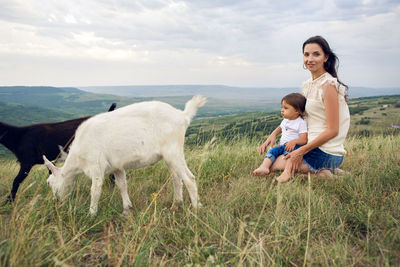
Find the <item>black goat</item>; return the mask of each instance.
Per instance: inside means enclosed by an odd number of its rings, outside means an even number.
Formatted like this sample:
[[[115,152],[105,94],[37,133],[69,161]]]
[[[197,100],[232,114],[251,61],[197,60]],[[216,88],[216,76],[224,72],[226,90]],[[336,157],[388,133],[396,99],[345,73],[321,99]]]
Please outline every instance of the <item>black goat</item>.
[[[32,167],[36,164],[43,164],[43,155],[47,155],[49,159],[53,160],[57,158],[60,152],[59,146],[64,147],[74,136],[76,130],[81,123],[91,116],[84,117],[55,123],[42,123],[19,127],[0,122],[0,143],[10,150],[17,158],[20,163],[20,171],[14,179],[10,195],[7,197],[10,201],[14,200],[20,184],[28,175]],[[115,109],[116,105],[114,102],[110,107],[108,111],[111,111]]]

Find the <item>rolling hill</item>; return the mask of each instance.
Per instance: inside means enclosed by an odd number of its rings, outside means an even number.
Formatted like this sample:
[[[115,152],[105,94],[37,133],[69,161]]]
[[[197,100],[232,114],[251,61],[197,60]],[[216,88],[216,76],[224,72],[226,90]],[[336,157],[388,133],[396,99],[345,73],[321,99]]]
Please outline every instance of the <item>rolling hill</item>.
[[[75,88],[65,88],[41,87],[37,88],[25,87],[0,87],[0,101],[6,100],[10,102],[0,102],[0,121],[16,125],[24,125],[41,122],[65,120],[85,115],[89,115],[106,111],[112,102],[117,102],[117,108],[133,102],[137,102],[146,100],[159,99],[169,103],[180,109],[184,109],[184,104],[191,96],[167,97],[132,98],[118,96],[89,93]],[[200,145],[206,143],[214,137],[224,140],[246,137],[262,139],[280,123],[279,102],[273,103],[265,103],[260,107],[258,102],[228,100],[222,102],[212,97],[204,107],[199,110],[197,120],[193,121],[187,132],[186,144],[191,145]],[[400,123],[400,95],[358,98],[353,98],[348,101],[352,117],[351,135],[362,136],[390,133],[396,134],[400,131],[395,129],[390,125]],[[1,145],[0,150],[0,156],[9,155]]]

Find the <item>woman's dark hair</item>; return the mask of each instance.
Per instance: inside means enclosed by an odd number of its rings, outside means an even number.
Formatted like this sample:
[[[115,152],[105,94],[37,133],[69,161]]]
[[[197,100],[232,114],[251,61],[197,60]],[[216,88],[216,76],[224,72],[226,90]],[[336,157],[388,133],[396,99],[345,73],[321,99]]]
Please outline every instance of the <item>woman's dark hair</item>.
[[[301,117],[303,117],[305,113],[306,98],[301,94],[299,93],[292,93],[287,95],[282,98],[281,103],[284,101],[291,106],[297,111],[299,112]]]
[[[324,64],[324,66],[325,70],[338,80],[338,82],[346,88],[346,97],[347,99],[347,94],[348,86],[341,82],[338,77],[337,72],[339,64],[339,60],[335,53],[332,51],[328,43],[323,37],[319,36],[312,36],[303,43],[302,50],[304,54],[304,49],[307,44],[311,44],[313,43],[317,44],[321,47],[328,59]]]

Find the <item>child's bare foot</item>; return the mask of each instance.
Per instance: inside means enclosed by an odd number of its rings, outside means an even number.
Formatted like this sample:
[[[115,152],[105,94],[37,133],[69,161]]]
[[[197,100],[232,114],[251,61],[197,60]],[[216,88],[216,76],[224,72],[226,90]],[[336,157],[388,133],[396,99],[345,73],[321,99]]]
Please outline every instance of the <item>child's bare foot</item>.
[[[268,175],[270,172],[269,168],[268,168],[261,166],[259,168],[255,169],[252,173],[253,176],[257,176]]]
[[[285,171],[283,171],[280,176],[276,178],[277,181],[281,183],[284,183],[289,181],[291,177],[290,173],[289,173]]]

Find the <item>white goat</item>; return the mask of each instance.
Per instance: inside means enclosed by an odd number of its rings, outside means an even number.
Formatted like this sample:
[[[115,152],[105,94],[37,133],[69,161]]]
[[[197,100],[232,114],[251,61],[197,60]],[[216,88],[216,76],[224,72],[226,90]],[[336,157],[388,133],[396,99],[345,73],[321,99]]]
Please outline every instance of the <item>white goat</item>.
[[[52,173],[46,181],[52,189],[54,196],[63,200],[71,191],[76,175],[83,172],[92,179],[91,192],[90,215],[96,215],[98,208],[98,203],[100,196],[105,173],[114,173],[115,181],[121,192],[123,203],[124,214],[128,214],[132,205],[127,192],[127,186],[125,170],[139,168],[154,164],[163,158],[173,176],[174,198],[174,204],[183,201],[182,190],[182,180],[188,190],[192,205],[196,208],[200,206],[195,178],[187,166],[184,156],[184,139],[186,130],[197,111],[206,102],[206,98],[201,96],[195,96],[186,103],[184,111],[179,110],[166,103],[155,101],[133,104],[123,107],[112,112],[104,113],[95,116],[82,123],[76,131],[76,135],[64,164],[60,169],[56,167],[43,156],[46,165]]]

